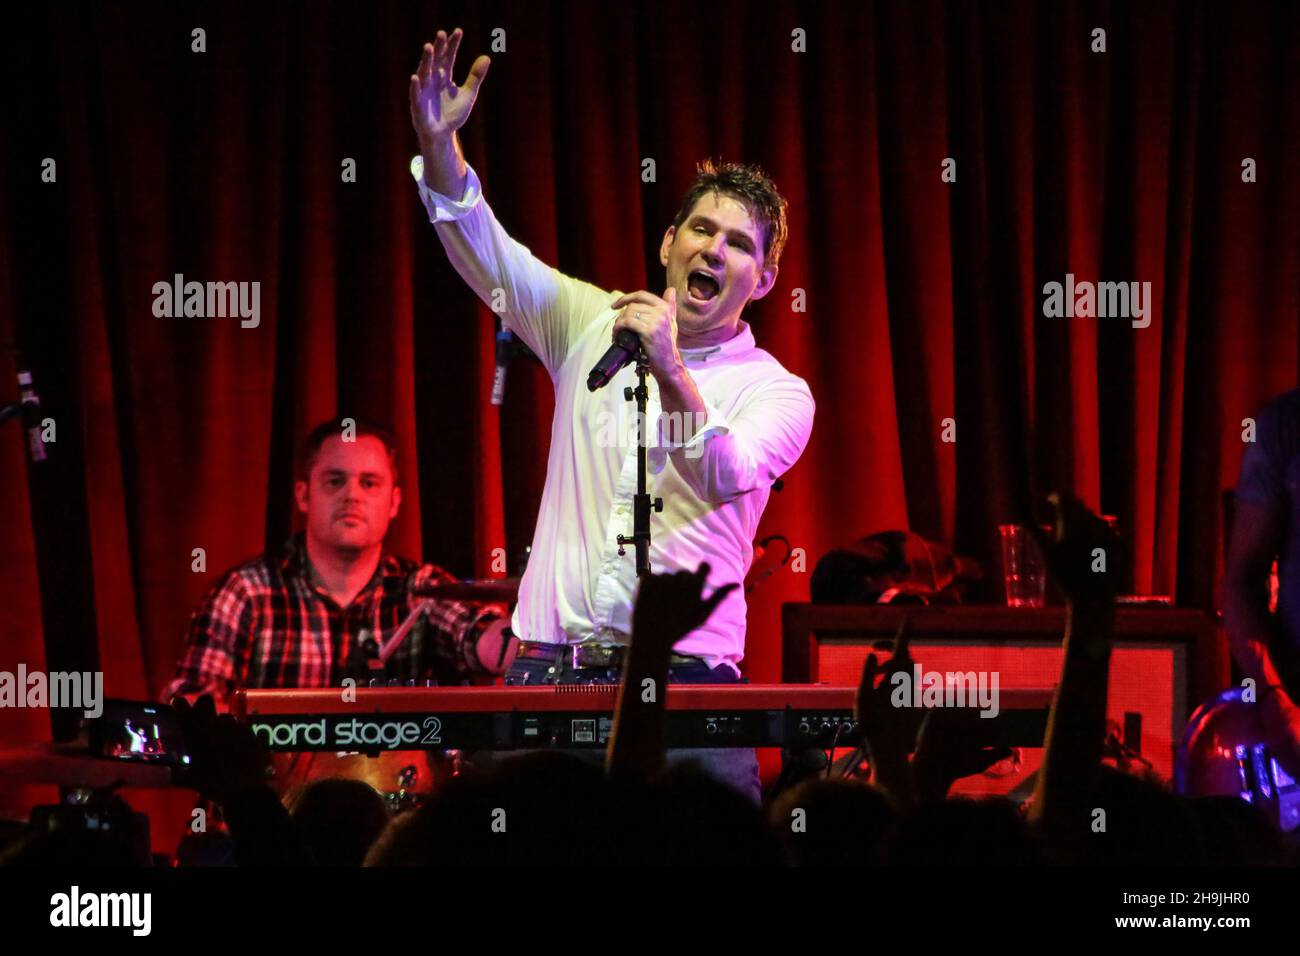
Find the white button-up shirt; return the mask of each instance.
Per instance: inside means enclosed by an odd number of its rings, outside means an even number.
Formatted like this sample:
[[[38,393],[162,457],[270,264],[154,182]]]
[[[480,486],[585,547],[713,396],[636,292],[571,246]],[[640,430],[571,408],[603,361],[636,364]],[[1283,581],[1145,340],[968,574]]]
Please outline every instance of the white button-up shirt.
[[[457,201],[433,192],[423,183],[421,158],[411,164],[423,203],[453,266],[483,301],[500,313],[503,326],[516,334],[544,364],[555,386],[555,409],[545,486],[531,551],[513,618],[513,631],[525,640],[552,643],[627,643],[636,584],[634,544],[618,555],[617,535],[630,536],[637,479],[635,404],[624,399],[623,388],[637,384],[634,363],[593,394],[585,387],[588,374],[610,345],[617,312],[609,306],[618,296],[547,266],[505,232],[482,197],[480,181],[470,167],[465,195]],[[797,461],[810,436],[815,404],[806,383],[757,346],[749,326],[741,321],[737,335],[717,347],[678,350],[709,412],[688,442],[682,443],[678,423],[661,420],[657,384],[648,376],[649,494],[663,498],[663,512],[651,514],[651,567],[656,573],[695,569],[707,560],[711,587],[743,581],[753,559],[753,540],[773,482]],[[712,668],[723,662],[736,669],[744,654],[746,606],[742,588],[737,588],[701,627],[676,645],[675,653],[703,657]]]

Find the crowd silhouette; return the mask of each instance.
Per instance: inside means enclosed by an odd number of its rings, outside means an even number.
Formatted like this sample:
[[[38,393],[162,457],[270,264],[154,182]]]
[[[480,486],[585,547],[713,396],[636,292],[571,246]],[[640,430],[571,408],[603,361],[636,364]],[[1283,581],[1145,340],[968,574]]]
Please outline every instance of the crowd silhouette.
[[[1105,707],[1115,604],[1111,577],[1094,571],[1093,554],[1114,544],[1107,525],[1071,497],[1052,496],[1056,527],[1039,542],[1068,603],[1064,659],[1034,794],[1023,806],[1002,798],[967,799],[948,795],[955,780],[985,770],[1006,753],[981,738],[979,722],[958,711],[901,709],[890,704],[889,674],[912,671],[905,624],[887,661],[868,657],[856,701],[868,777],[831,777],[814,764],[759,806],[691,764],[666,767],[664,759],[664,694],[621,693],[604,768],[561,751],[538,751],[452,777],[420,807],[393,814],[381,795],[364,782],[321,779],[281,799],[267,781],[268,757],[248,728],[216,710],[210,698],[176,704],[193,760],[189,784],[218,811],[224,826],[186,835],[174,855],[177,865],[304,866],[722,865],[765,866],[1286,865],[1296,863],[1296,852],[1260,808],[1233,797],[1184,798],[1157,778],[1119,769],[1104,761]],[[633,618],[632,646],[623,687],[640,688],[644,679],[665,682],[672,646],[708,617],[727,589],[704,596],[707,569],[643,578]],[[11,833],[2,860],[9,866],[122,866],[148,863],[120,828]],[[129,807],[117,800],[120,819],[130,820]]]

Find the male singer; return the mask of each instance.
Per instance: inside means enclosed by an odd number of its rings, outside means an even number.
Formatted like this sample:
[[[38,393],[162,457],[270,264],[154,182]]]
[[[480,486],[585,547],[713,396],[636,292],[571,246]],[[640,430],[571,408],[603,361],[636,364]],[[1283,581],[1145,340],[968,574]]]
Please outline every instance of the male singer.
[[[634,365],[625,366],[603,389],[588,391],[587,378],[622,328],[634,332],[648,356],[651,494],[663,498],[663,512],[652,516],[651,565],[656,572],[691,571],[708,561],[712,587],[743,581],[753,556],[752,543],[773,482],[799,459],[811,432],[815,405],[807,385],[759,348],[741,314],[747,303],[772,291],[787,233],[784,200],[761,170],[750,166],[703,164],[660,248],[668,285],[662,296],[646,291],[612,294],[545,265],[505,233],[482,196],[479,180],[464,159],[456,132],[467,120],[488,70],[489,57],[479,56],[463,86],[453,83],[452,72],[461,30],[425,45],[418,71],[409,81],[410,108],[422,156],[412,166],[422,201],[455,269],[486,303],[503,302],[502,325],[520,337],[545,366],[554,384],[556,404],[545,487],[531,553],[512,624],[521,646],[506,683],[613,681],[619,676],[636,586],[633,546],[620,557],[616,537],[631,534],[637,467],[635,429],[607,427],[633,418],[622,390],[636,381]],[[703,626],[676,645],[669,681],[725,684],[740,681],[747,607],[737,587]],[[671,752],[668,760],[698,758],[710,772],[758,800],[757,762],[751,749]]]

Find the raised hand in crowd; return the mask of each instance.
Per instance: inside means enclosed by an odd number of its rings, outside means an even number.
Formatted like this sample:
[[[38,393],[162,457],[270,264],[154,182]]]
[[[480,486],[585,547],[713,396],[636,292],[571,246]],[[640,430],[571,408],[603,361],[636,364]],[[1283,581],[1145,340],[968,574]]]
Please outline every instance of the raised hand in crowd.
[[[915,744],[924,714],[919,708],[895,706],[892,698],[901,681],[912,682],[914,662],[909,653],[909,619],[904,619],[895,637],[891,658],[882,665],[873,652],[865,660],[855,706],[855,716],[870,754],[872,782],[889,792],[900,805],[909,806],[916,802],[916,793],[908,758]]]
[[[223,804],[240,794],[265,786],[270,763],[268,755],[248,728],[240,724],[230,714],[218,714],[213,697],[204,693],[192,704],[184,697],[174,698],[172,705],[182,730],[191,761],[184,773],[182,782],[198,791],[202,795]]]
[[[1013,749],[996,743],[997,722],[980,716],[980,710],[970,707],[933,709],[927,711],[916,740],[916,750],[912,762],[912,773],[918,800],[922,802],[933,802],[945,799],[952,785],[959,779],[982,773],[999,761],[1010,757]]]
[[[648,777],[661,768],[664,760],[663,726],[668,674],[673,647],[708,620],[721,602],[740,585],[732,583],[715,588],[707,598],[703,594],[710,568],[706,561],[696,572],[681,571],[671,574],[642,576],[632,616],[632,636],[607,753],[607,767],[611,775]]]
[[[1044,751],[1030,816],[1041,830],[1058,859],[1069,859],[1091,824],[1089,814],[1105,739],[1110,655],[1114,634],[1115,562],[1118,557],[1115,537],[1105,522],[1071,496],[1055,494],[1049,499],[1055,514],[1053,534],[1039,536],[1048,568],[1063,588],[1069,601],[1062,672],[1049,717]]]
[[[703,593],[711,566],[706,562],[701,564],[696,572],[681,571],[671,574],[652,574],[641,578],[632,617],[633,656],[644,651],[666,664],[673,647],[692,632],[704,624],[725,598],[740,585],[733,583],[719,586],[706,598]]]
[[[1107,523],[1076,498],[1066,494],[1054,493],[1047,498],[1053,514],[1051,532],[1045,532],[1035,526],[1033,530],[1050,573],[1063,589],[1071,609],[1113,617],[1118,575],[1116,566],[1121,557],[1116,536]]]
[[[217,714],[212,696],[203,694],[193,705],[183,698],[174,699],[173,704],[191,760],[182,782],[220,804],[234,845],[236,862],[240,865],[303,865],[313,862],[287,810],[266,782],[270,762],[267,753],[250,728],[239,723],[229,714]]]

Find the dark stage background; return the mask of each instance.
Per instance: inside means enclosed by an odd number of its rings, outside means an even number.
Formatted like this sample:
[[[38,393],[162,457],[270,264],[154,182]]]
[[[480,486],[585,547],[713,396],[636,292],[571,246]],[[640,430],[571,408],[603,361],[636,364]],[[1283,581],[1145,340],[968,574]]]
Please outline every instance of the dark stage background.
[[[389,542],[464,575],[489,575],[494,547],[514,556],[530,539],[544,475],[552,401],[542,368],[517,360],[501,412],[487,403],[493,361],[491,316],[450,269],[411,183],[407,80],[437,28],[465,27],[457,80],[499,27],[507,31],[463,140],[500,220],[540,257],[606,288],[662,290],[655,250],[698,160],[709,155],[764,164],[789,198],[791,237],[776,291],[750,314],[760,344],[810,383],[819,406],[812,442],[763,520],[814,560],[834,544],[880,529],[902,527],[950,541],[997,573],[996,523],[1022,517],[1029,497],[1059,486],[1120,519],[1131,587],[1212,608],[1221,561],[1221,491],[1233,483],[1242,452],[1241,421],[1269,397],[1296,385],[1300,351],[1300,15],[1293,4],[818,3],[460,4],[52,4],[6,34],[5,135],[0,154],[0,343],[21,347],[58,434],[49,462],[29,471],[18,426],[0,431],[1,668],[104,669],[110,694],[154,697],[170,675],[191,610],[223,569],[282,539],[292,526],[291,450],[310,424],[343,408],[394,421],[402,444],[405,501]],[[1044,319],[1042,286],[1071,272],[1081,280],[1150,281],[1154,320]],[[178,274],[201,281],[261,281],[262,321],[154,318],[152,285]],[[779,605],[808,597],[808,576],[785,569],[752,595],[746,668],[755,681],[779,678]],[[7,740],[38,739],[50,731],[43,712],[0,712]],[[0,397],[12,400],[16,352],[3,352]],[[40,182],[43,158],[57,159],[57,184]],[[206,28],[207,53],[190,52],[192,28]],[[1106,53],[1090,52],[1092,28],[1106,29]],[[358,182],[340,182],[341,162],[356,159]],[[957,159],[957,182],[940,181],[944,157]],[[1242,182],[1243,158],[1258,162],[1258,182]],[[945,417],[957,420],[957,442],[940,441]],[[807,53],[791,52],[793,29],[806,30]],[[642,159],[656,160],[657,182],[642,182]],[[794,289],[806,289],[807,312],[791,311]],[[207,573],[190,570],[198,547],[206,550]]]

